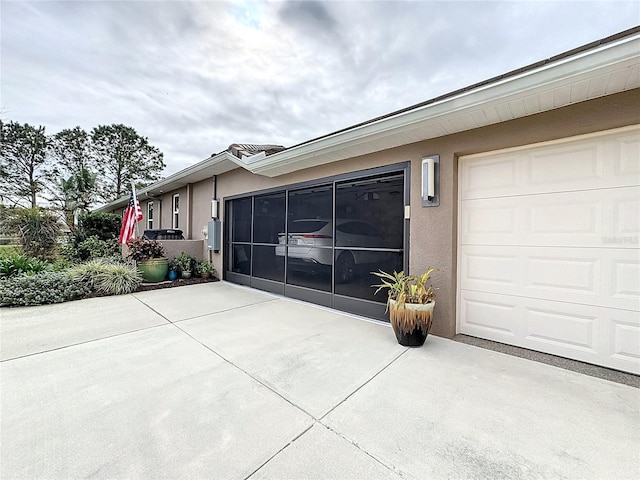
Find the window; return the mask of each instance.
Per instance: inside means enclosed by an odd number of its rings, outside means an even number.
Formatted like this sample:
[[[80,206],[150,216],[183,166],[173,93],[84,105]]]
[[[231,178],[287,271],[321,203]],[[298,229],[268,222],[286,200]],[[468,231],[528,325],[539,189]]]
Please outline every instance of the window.
[[[153,201],[149,201],[147,204],[147,229],[153,229]]]
[[[179,228],[179,194],[174,194],[172,200],[173,217],[172,228],[177,229]]]

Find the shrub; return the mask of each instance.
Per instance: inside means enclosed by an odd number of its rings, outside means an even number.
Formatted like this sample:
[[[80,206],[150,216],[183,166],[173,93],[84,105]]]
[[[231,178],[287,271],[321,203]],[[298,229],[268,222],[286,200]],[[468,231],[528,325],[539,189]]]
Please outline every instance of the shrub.
[[[75,282],[85,284],[90,291],[94,291],[94,280],[97,274],[101,272],[104,266],[107,264],[105,260],[101,259],[96,259],[71,267],[67,272],[68,276]]]
[[[15,255],[13,256],[4,258],[0,258],[0,277],[8,277],[17,275],[23,273],[29,275],[31,275],[51,268],[50,264],[42,261],[36,258],[29,257],[25,255]]]
[[[142,281],[142,277],[139,271],[133,265],[113,264],[106,264],[101,271],[96,274],[93,280],[95,291],[100,294],[105,295],[118,295],[131,293],[136,290]]]
[[[120,261],[116,259],[95,259],[79,265],[72,267],[68,272],[69,277],[74,281],[85,286],[90,290],[102,295],[116,295],[130,293],[136,290],[143,279],[134,265]]]
[[[96,212],[82,215],[79,218],[76,234],[81,241],[93,236],[97,237],[100,240],[117,240],[119,233],[122,220],[119,215],[108,213],[100,213]]]
[[[104,257],[112,257],[120,255],[121,248],[116,239],[102,240],[97,235],[93,235],[78,243],[72,253],[73,259],[81,261]]]
[[[136,261],[145,260],[155,258],[161,258],[165,256],[165,251],[163,246],[159,241],[142,238],[132,238],[127,244],[129,251],[127,255],[130,258]]]
[[[36,208],[32,209],[14,209],[8,221],[11,227],[17,231],[24,253],[29,256],[38,258],[45,261],[54,259],[56,255],[58,237],[61,231],[61,227],[57,217],[53,212]]]
[[[187,271],[192,271],[197,262],[194,258],[190,256],[183,251],[181,251],[180,256],[174,259],[176,267],[179,267],[182,272]]]
[[[25,306],[58,303],[84,297],[90,293],[89,288],[83,283],[74,282],[66,272],[45,271],[31,276],[19,275],[0,280],[0,306]]]
[[[202,275],[202,274],[206,274],[215,275],[216,271],[214,266],[212,264],[203,261],[198,263],[196,268],[198,273]]]

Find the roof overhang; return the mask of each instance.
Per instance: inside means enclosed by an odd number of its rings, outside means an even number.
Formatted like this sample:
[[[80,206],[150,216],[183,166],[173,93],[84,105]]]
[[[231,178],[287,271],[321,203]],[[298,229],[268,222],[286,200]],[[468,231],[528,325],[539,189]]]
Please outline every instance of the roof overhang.
[[[612,94],[640,87],[640,33],[545,65],[452,96],[369,123],[293,147],[254,163],[250,168],[252,172],[272,177],[298,170],[477,128],[536,114]]]
[[[158,195],[241,167],[253,173],[271,177],[350,158],[528,116],[640,87],[640,33],[636,30],[633,34],[567,55],[563,55],[532,67],[521,69],[519,73],[507,75],[371,121],[318,138],[267,156],[257,155],[240,159],[226,151],[210,157],[139,191],[139,197]],[[129,197],[122,198],[98,209],[104,211],[125,206]]]

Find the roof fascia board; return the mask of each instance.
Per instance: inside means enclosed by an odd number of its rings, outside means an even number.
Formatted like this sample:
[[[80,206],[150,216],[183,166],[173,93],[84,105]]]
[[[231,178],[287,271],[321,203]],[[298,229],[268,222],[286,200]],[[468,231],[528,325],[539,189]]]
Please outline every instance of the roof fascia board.
[[[153,197],[152,192],[165,189],[170,191],[181,187],[182,185],[178,186],[184,178],[200,173],[204,173],[209,169],[225,162],[228,162],[236,166],[228,169],[227,171],[240,167],[246,168],[247,163],[239,159],[227,151],[224,151],[173,174],[166,178],[152,184],[137,191],[138,199],[144,196]],[[108,211],[123,207],[128,203],[129,195],[120,197],[120,198],[98,208],[96,211],[101,212]]]

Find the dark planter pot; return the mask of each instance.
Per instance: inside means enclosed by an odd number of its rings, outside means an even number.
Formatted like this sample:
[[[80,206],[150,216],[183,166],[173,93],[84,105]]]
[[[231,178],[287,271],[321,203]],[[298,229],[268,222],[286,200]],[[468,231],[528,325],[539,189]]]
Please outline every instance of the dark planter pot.
[[[408,333],[403,333],[398,331],[394,331],[398,342],[400,345],[410,347],[418,347],[422,346],[425,342],[428,334],[424,334],[421,328],[417,328]]]
[[[175,270],[169,270],[168,275],[169,280],[174,281],[178,278],[178,272]]]
[[[167,275],[168,269],[168,258],[153,258],[155,259],[140,260],[137,265],[145,282],[154,283],[164,281]]]
[[[395,301],[390,300],[389,308],[391,313],[390,318],[392,327],[397,340],[400,345],[410,347],[419,347],[424,344],[430,330],[433,320],[433,311],[435,306],[435,302],[431,302],[427,304],[405,304],[402,309],[396,308]],[[401,325],[414,325],[413,330],[407,330]],[[410,318],[410,323],[406,320]]]

